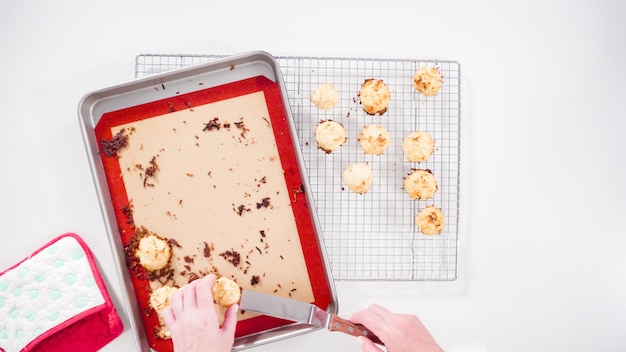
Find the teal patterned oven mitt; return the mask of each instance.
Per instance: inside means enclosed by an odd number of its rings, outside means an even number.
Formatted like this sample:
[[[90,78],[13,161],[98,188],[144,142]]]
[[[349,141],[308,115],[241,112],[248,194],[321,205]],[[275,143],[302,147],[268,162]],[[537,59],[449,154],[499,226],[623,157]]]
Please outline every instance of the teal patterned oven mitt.
[[[69,233],[56,238],[19,263],[0,274],[0,352],[37,351],[78,351],[85,352],[96,351],[121,334],[123,326],[108,293],[91,252],[85,243],[78,235]]]

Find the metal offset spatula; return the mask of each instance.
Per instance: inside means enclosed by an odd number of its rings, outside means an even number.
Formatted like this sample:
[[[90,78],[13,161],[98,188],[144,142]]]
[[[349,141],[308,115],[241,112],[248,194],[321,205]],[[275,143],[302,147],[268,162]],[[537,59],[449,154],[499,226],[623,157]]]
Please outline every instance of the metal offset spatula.
[[[329,313],[314,305],[287,298],[267,294],[248,290],[243,290],[240,305],[241,310],[250,311],[305,324],[319,327],[334,331],[342,332],[354,336],[365,336],[375,343],[383,345],[382,341],[369,330],[360,324],[356,324]]]

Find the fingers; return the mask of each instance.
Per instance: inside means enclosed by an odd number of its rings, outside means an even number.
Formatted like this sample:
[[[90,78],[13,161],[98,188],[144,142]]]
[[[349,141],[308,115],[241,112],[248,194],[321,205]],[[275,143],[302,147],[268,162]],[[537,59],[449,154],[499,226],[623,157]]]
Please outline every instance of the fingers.
[[[214,301],[213,296],[212,287],[217,277],[213,274],[210,274],[200,279],[193,282],[197,282],[196,291],[196,295],[197,305],[200,306],[208,305],[212,305]]]
[[[183,289],[179,289],[172,295],[171,300],[171,302],[169,308],[171,309],[174,316],[179,316],[182,312],[184,308],[182,294],[183,296],[184,290]]]
[[[212,286],[215,280],[215,274],[210,274],[200,279],[196,280],[184,286],[175,292],[171,299],[171,304],[172,314],[175,316],[181,314],[183,310],[190,309],[195,309],[204,306],[206,302],[213,303]]]
[[[198,279],[182,287],[179,291],[183,291],[182,294],[183,310],[191,309],[196,309],[198,306],[196,290],[198,283]]]
[[[236,327],[237,321],[237,313],[239,306],[238,304],[233,304],[226,310],[221,328],[224,333],[229,336],[234,335]]]
[[[369,310],[373,313],[380,317],[380,318],[384,318],[389,316],[393,314],[387,309],[381,306],[376,304],[372,304],[368,309]]]
[[[382,350],[375,345],[371,340],[363,336],[358,336],[357,338],[357,342],[358,342],[363,352],[382,352]]]
[[[390,313],[384,308],[375,304],[366,309],[354,313],[350,319],[352,322],[364,325],[372,330],[377,334],[376,327],[381,325],[383,321]]]
[[[176,318],[173,312],[171,307],[166,307],[161,313],[161,315],[166,325],[169,327],[173,326],[176,320]]]
[[[395,314],[383,307],[376,304],[373,304],[366,309],[354,313],[350,320],[355,323],[363,325],[369,329],[385,343],[391,338],[394,333],[392,326]],[[375,351],[381,350],[377,348],[376,350],[370,350]],[[372,346],[375,347],[375,346],[372,342]],[[368,338],[367,341],[371,342]]]

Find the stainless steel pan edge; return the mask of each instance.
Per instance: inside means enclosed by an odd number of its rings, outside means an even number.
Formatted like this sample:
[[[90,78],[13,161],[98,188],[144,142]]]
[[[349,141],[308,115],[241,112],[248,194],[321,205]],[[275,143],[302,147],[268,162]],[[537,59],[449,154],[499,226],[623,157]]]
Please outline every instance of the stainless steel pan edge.
[[[190,84],[202,82],[202,89],[227,83],[233,80],[225,80],[218,73],[215,80],[212,76],[221,71],[231,71],[235,66],[237,74],[246,77],[253,69],[256,77],[259,72],[279,85],[293,142],[293,146],[301,173],[304,177],[303,186],[316,233],[316,238],[332,299],[327,309],[328,313],[336,314],[338,309],[336,291],[320,228],[321,229],[306,171],[303,156],[297,141],[298,136],[281,72],[276,59],[271,55],[263,51],[252,51],[213,60],[210,62],[186,67],[99,89],[84,95],[80,100],[78,106],[78,114],[81,131],[107,234],[116,266],[116,273],[123,292],[122,303],[124,310],[128,315],[129,326],[135,341],[136,351],[151,351],[143,327],[130,275],[126,269],[126,261],[110,197],[105,175],[99,154],[98,142],[94,130],[103,113],[137,105],[132,95],[150,95],[149,101],[164,99],[179,94],[184,94],[198,89],[189,89]],[[308,333],[320,329],[304,324],[292,324],[242,337],[236,339],[233,350],[241,350]]]

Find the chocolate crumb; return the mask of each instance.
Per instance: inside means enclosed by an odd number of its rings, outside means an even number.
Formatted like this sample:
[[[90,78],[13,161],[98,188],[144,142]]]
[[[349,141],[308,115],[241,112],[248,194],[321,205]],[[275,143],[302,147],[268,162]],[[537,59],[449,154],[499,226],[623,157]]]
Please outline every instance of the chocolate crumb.
[[[192,272],[189,274],[188,283],[192,283],[191,282],[196,280],[200,278],[199,277],[196,273]]]
[[[242,204],[243,205],[239,205],[236,209],[234,209],[236,213],[241,217],[244,211],[249,211],[251,210],[247,208]]]
[[[257,285],[260,281],[260,277],[257,275],[253,275],[250,282],[251,286],[253,286]]]
[[[204,243],[203,253],[204,257],[209,258],[211,254],[211,249],[208,244],[209,243],[205,242]]]
[[[257,210],[263,207],[268,208],[270,205],[270,198],[268,197],[266,197],[262,199],[261,203],[256,203]]]
[[[214,130],[214,129],[219,130],[221,126],[222,125],[218,122],[220,118],[216,117],[211,120],[208,123],[204,124],[205,126],[203,129],[203,131],[207,131]]]
[[[101,140],[101,145],[103,153],[108,157],[116,157],[118,151],[124,148],[128,145],[128,137],[125,133],[125,129],[121,129],[111,140],[107,140],[103,138]]]
[[[147,186],[154,186],[154,184],[148,182],[149,179],[156,179],[156,175],[159,170],[158,164],[157,164],[156,160],[156,156],[153,156],[149,163],[150,163],[151,166],[150,166],[145,169],[145,173],[143,183],[144,188]]]
[[[219,254],[221,256],[226,260],[236,267],[240,264],[241,258],[240,254],[233,249],[232,251],[228,251],[228,250]]]
[[[176,240],[172,238],[173,239],[168,239],[168,241],[167,241],[170,245],[171,246],[175,246],[179,248],[183,248],[182,247]]]
[[[132,205],[129,204],[122,207],[122,212],[126,218],[126,224],[130,225],[131,227],[134,226],[133,213],[132,209]]]

